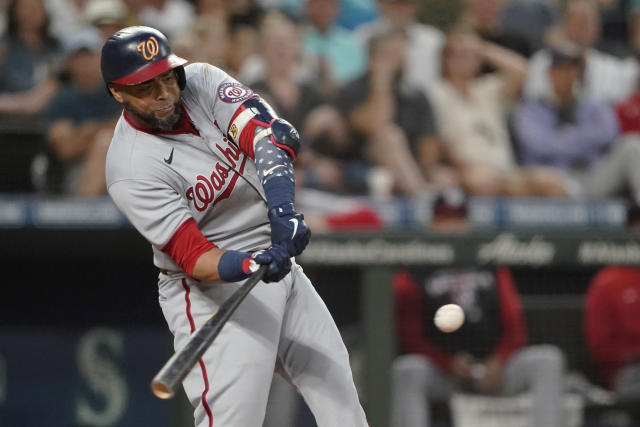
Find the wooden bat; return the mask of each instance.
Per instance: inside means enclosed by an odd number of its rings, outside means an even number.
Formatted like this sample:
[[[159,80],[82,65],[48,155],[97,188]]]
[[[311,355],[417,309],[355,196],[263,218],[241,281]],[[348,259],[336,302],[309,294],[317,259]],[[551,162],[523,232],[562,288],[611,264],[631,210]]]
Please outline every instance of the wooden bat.
[[[176,385],[180,384],[184,378],[197,362],[212,343],[231,316],[243,300],[263,277],[267,270],[268,265],[261,265],[245,282],[242,286],[235,291],[219,308],[217,312],[198,330],[192,335],[186,345],[169,359],[152,380],[151,387],[153,394],[160,399],[168,399],[173,397]]]

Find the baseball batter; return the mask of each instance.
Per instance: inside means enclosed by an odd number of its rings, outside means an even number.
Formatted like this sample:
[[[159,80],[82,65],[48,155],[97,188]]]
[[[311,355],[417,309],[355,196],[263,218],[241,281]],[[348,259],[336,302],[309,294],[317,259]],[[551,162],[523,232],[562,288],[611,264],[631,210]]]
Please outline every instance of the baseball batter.
[[[155,265],[159,268],[159,301],[178,350],[188,339],[244,281],[257,264],[268,264],[266,279],[253,290],[182,384],[194,408],[196,427],[257,427],[262,426],[272,375],[277,366],[306,400],[320,427],[363,427],[368,425],[354,385],[345,346],[326,307],[293,257],[303,252],[311,233],[294,205],[294,175],[292,164],[300,143],[296,130],[251,90],[211,64],[196,63],[185,66],[186,61],[173,54],[165,35],[149,27],[128,27],[112,35],[103,46],[101,61],[102,73],[111,95],[124,106],[107,157],[106,173],[109,194],[126,217],[152,245]]]

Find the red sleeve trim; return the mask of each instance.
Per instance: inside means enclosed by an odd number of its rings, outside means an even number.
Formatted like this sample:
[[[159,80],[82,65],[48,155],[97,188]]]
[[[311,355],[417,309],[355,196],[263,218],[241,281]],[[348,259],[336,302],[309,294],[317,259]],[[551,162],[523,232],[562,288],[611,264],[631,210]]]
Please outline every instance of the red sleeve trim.
[[[180,225],[168,242],[161,250],[169,255],[181,267],[184,272],[191,276],[196,262],[201,255],[210,250],[217,247],[206,239],[197,226],[193,218],[189,218]]]
[[[234,139],[242,151],[243,152],[252,159],[255,159],[254,150],[254,145],[255,131],[258,125],[267,129],[270,127],[269,123],[262,122],[254,117],[246,124],[237,138],[234,135]],[[240,113],[247,109],[242,104],[234,114],[230,122],[232,125]]]

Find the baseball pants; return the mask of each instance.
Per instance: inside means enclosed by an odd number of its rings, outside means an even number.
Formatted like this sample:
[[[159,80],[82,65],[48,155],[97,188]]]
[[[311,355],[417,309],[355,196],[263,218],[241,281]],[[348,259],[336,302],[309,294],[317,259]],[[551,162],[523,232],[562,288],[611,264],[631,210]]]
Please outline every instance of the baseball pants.
[[[532,415],[535,427],[561,427],[565,425],[563,421],[562,391],[563,385],[564,358],[561,352],[553,346],[540,345],[527,347],[516,352],[506,363],[502,378],[501,395],[514,395],[528,390],[531,394],[533,401]],[[433,362],[421,355],[405,355],[397,358],[393,366],[393,381],[392,426],[397,427],[427,427],[431,425],[429,401],[444,401],[460,388],[448,374],[443,373]]]
[[[300,266],[294,263],[291,272],[279,283],[259,283],[245,299],[199,362],[184,380],[183,387],[194,409],[195,427],[262,427],[272,377],[277,362],[300,393],[313,413],[319,427],[334,427],[340,425],[356,427],[367,427],[367,422],[355,388],[346,348],[331,315]],[[161,275],[159,285],[159,301],[169,327],[174,336],[174,346],[177,350],[185,345],[192,331],[200,327],[242,283],[200,283],[186,276],[177,278]]]

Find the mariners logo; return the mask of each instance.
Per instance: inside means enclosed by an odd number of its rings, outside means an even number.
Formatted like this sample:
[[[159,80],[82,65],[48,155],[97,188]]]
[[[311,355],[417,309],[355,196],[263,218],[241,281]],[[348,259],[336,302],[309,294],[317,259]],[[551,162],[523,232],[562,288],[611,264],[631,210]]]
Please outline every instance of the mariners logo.
[[[218,88],[218,96],[223,102],[228,103],[234,103],[241,102],[251,97],[254,93],[249,88],[239,83],[233,82],[222,83]]]
[[[159,51],[159,45],[155,37],[151,36],[146,41],[140,42],[137,46],[137,51],[141,53],[145,60],[149,61],[153,59],[154,57],[158,55]]]

